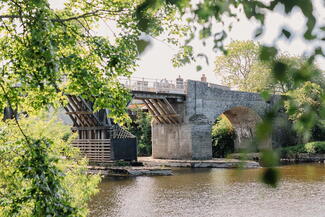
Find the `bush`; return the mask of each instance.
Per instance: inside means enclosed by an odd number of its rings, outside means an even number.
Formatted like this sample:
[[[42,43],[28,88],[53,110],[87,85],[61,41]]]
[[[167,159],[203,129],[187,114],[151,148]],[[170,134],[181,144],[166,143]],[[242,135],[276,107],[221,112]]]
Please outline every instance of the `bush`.
[[[325,154],[325,141],[317,141],[315,142],[310,142],[306,144],[304,144],[293,146],[282,148],[280,149],[280,153],[281,157],[294,157],[298,154],[302,153],[317,154]]]
[[[25,135],[23,135],[15,122],[11,120],[4,122],[0,122],[0,216],[87,216],[88,212],[87,204],[91,196],[97,192],[97,185],[100,180],[99,175],[87,175],[87,160],[79,156],[79,150],[69,145],[74,137],[70,132],[69,127],[59,123],[56,119],[47,120],[46,117],[32,116],[30,118],[20,118],[20,125]]]
[[[305,144],[305,148],[307,153],[318,154],[325,154],[325,141],[320,141],[316,142],[312,142]]]
[[[213,157],[225,157],[229,154],[234,152],[234,146],[235,132],[231,124],[228,119],[224,116],[220,116],[216,121],[215,125],[212,128],[212,147]]]

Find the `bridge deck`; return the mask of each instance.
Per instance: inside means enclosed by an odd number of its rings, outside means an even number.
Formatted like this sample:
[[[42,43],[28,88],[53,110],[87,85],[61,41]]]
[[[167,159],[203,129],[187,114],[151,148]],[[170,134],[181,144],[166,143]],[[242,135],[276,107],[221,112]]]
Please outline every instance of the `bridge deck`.
[[[177,99],[182,101],[185,100],[186,96],[186,94],[184,93],[174,93],[162,92],[158,92],[144,91],[132,90],[133,98],[136,99],[162,99],[166,98],[173,99]]]

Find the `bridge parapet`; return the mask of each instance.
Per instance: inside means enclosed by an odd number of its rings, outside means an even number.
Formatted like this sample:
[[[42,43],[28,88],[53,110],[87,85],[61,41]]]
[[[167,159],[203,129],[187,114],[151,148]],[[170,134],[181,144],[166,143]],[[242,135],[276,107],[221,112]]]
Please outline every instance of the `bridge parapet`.
[[[131,77],[133,78],[120,77],[119,80],[122,85],[129,89],[133,91],[152,92],[157,93],[161,93],[182,94],[186,94],[186,82],[178,82],[170,80],[164,79],[157,79],[143,78]]]

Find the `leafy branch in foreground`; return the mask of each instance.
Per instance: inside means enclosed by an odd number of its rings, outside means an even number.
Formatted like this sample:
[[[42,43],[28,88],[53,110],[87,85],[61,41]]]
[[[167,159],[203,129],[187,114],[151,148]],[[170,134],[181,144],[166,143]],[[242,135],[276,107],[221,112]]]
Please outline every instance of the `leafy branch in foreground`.
[[[97,192],[96,186],[99,181],[99,176],[87,175],[87,163],[85,159],[81,158],[77,149],[73,148],[70,144],[74,136],[70,132],[70,128],[59,123],[55,118],[50,119],[45,116],[34,116],[27,118],[21,118],[20,123],[23,131],[29,135],[27,143],[14,121],[10,120],[0,123],[0,195],[0,216],[86,216],[88,211],[87,206],[87,201],[93,194]]]

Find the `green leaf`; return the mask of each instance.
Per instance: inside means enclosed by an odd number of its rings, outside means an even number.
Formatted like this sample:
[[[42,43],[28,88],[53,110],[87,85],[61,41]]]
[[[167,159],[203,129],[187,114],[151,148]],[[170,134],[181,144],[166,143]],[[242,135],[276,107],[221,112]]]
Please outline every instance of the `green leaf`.
[[[260,59],[263,61],[270,61],[274,59],[277,53],[277,49],[275,47],[261,46],[260,51]]]
[[[276,61],[273,65],[272,72],[274,77],[279,81],[285,81],[286,77],[287,70],[287,66],[286,64],[279,61]]]
[[[278,183],[280,177],[279,172],[276,168],[268,168],[264,169],[262,176],[262,182],[268,185],[269,186],[274,188],[277,187]]]
[[[142,54],[145,50],[150,44],[152,42],[145,40],[140,40],[142,39],[135,41],[135,43],[136,43],[139,54]]]
[[[278,166],[279,162],[279,158],[276,152],[275,152],[271,150],[265,150],[260,154],[262,154],[261,157],[261,164],[265,167],[273,167]]]
[[[260,94],[262,98],[266,101],[268,101],[270,99],[271,95],[268,90],[265,90],[260,93]]]
[[[198,65],[197,64],[196,69],[197,72],[202,70],[202,66]]]

